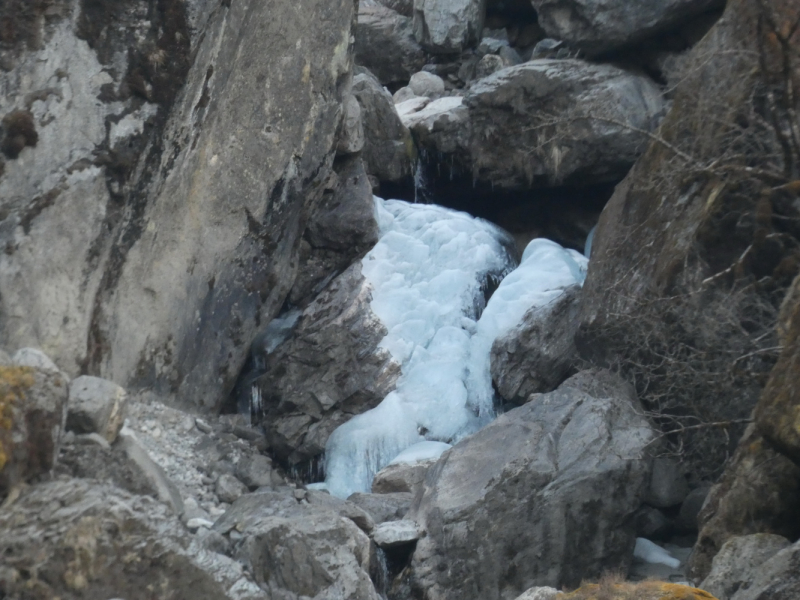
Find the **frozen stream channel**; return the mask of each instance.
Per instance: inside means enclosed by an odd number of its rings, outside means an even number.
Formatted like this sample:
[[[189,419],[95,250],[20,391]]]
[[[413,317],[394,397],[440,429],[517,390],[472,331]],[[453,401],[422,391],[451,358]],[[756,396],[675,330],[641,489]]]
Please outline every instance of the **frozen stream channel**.
[[[466,435],[473,433],[495,417],[493,392],[489,370],[489,353],[494,340],[520,322],[527,309],[554,301],[566,288],[584,280],[587,259],[582,255],[543,238],[530,242],[518,267],[513,256],[513,240],[499,227],[467,214],[437,206],[375,198],[380,234],[379,243],[364,257],[362,272],[373,288],[372,309],[389,331],[381,343],[401,366],[402,373],[395,389],[375,408],[357,416],[333,431],[326,448],[326,486],[335,496],[346,497],[356,491],[368,491],[375,473],[404,452],[404,457],[429,456],[433,447],[439,453]],[[486,304],[487,286],[500,285]],[[427,441],[444,442],[439,444],[414,445]]]

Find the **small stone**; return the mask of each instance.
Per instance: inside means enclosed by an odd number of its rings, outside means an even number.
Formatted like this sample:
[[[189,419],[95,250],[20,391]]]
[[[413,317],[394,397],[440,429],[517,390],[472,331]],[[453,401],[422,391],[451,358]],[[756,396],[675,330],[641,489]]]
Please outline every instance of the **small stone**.
[[[392,98],[394,104],[399,104],[407,100],[413,99],[417,96],[411,88],[407,86],[405,86],[396,91]]]
[[[238,479],[251,489],[272,485],[272,461],[267,457],[259,454],[242,458],[235,466],[235,474]]]
[[[302,489],[295,489],[293,492],[294,497],[297,501],[305,499],[307,494],[306,490]]]
[[[441,77],[425,71],[421,71],[411,76],[408,87],[416,96],[432,97],[444,93],[445,89],[444,82]]]
[[[209,529],[213,526],[213,522],[206,519],[198,518],[192,518],[187,521],[186,525],[188,529],[192,530],[196,530],[202,527],[209,528]]]
[[[381,548],[389,548],[407,544],[414,542],[420,538],[422,533],[420,528],[414,521],[406,520],[398,521],[387,521],[376,526],[372,532],[373,541]]]
[[[99,433],[111,444],[117,438],[125,417],[125,408],[128,401],[128,395],[125,390],[112,381],[105,379],[84,375],[73,380],[69,385],[69,411],[67,415],[67,428],[77,433]]]
[[[226,502],[231,503],[235,501],[244,494],[248,492],[247,486],[246,486],[234,476],[226,473],[221,475],[217,480],[215,488],[216,493],[221,502]]]
[[[212,433],[213,429],[210,425],[201,419],[197,418],[196,417],[195,422],[197,429],[206,434]]]
[[[60,373],[60,369],[56,365],[45,353],[38,349],[34,348],[24,348],[17,351],[14,355],[12,360],[16,366],[36,368],[45,371]]]

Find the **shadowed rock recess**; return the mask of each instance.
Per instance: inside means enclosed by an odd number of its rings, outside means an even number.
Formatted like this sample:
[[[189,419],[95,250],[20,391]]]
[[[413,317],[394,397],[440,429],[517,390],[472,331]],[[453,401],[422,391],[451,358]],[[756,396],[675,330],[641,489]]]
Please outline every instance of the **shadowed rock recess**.
[[[800,593],[800,1],[789,0],[0,0],[0,600],[798,600]]]

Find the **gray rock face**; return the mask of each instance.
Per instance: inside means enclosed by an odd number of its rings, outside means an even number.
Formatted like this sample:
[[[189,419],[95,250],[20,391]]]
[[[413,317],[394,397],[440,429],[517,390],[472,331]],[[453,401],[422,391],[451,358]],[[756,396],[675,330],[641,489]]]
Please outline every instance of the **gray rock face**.
[[[681,504],[687,497],[689,493],[689,487],[681,467],[677,461],[667,458],[656,458],[653,462],[653,470],[649,489],[644,501],[651,506],[658,508],[667,508]]]
[[[598,54],[640,41],[658,32],[709,9],[725,5],[718,0],[657,0],[650,2],[632,4],[623,0],[615,0],[600,2],[593,0],[530,0],[537,11],[540,24],[551,38],[566,41],[569,45],[590,55]]]
[[[524,403],[531,394],[548,392],[556,388],[567,376],[574,367],[577,351],[574,342],[574,336],[578,326],[580,288],[576,286],[567,290],[553,303],[544,307],[528,311],[519,325],[494,342],[491,352],[491,372],[494,385],[500,395],[506,400],[520,404]]]
[[[150,595],[147,590],[158,590],[159,597],[186,600],[202,597],[217,600],[266,600],[269,596],[244,576],[242,569],[236,562],[194,544],[178,520],[169,514],[165,506],[146,496],[133,496],[111,485],[78,479],[54,481],[33,486],[14,504],[0,513],[0,551],[9,576],[0,578],[0,592],[11,598],[142,598]]]
[[[272,461],[267,457],[259,454],[249,457],[245,457],[236,464],[236,474],[237,478],[250,488],[255,489],[260,487],[272,485],[272,474],[273,468]]]
[[[409,130],[404,126],[395,109],[392,97],[386,89],[369,72],[361,72],[354,78],[353,93],[361,105],[366,139],[362,155],[367,172],[381,181],[397,182],[411,175],[414,147]]]
[[[358,493],[352,494],[347,500],[361,508],[370,515],[375,523],[378,524],[388,521],[394,521],[402,519],[407,513],[413,500],[413,494],[406,492],[396,492],[394,493],[374,493],[370,494]]]
[[[366,534],[348,518],[341,516],[332,508],[299,500],[294,495],[266,492],[244,495],[215,523],[214,530],[225,535],[234,528],[244,538],[237,544],[234,554],[237,560],[248,567],[256,582],[270,593],[270,597],[296,600],[307,597],[338,598],[345,600],[379,600],[368,574],[371,560],[370,541]]]
[[[294,463],[322,454],[329,436],[335,428],[353,416],[377,405],[393,388],[399,373],[399,366],[386,351],[377,348],[387,331],[370,309],[370,289],[362,276],[360,262],[353,265],[331,283],[304,311],[291,338],[278,347],[268,358],[266,373],[257,380],[263,399],[263,424],[272,448],[278,456]]]
[[[428,534],[419,540],[412,562],[411,585],[428,600],[513,598],[535,585],[575,585],[608,569],[628,568],[634,543],[632,520],[648,482],[650,466],[645,450],[654,435],[629,387],[607,371],[580,372],[552,393],[534,396],[529,403],[506,414],[446,452],[426,478],[424,486],[407,518],[418,522]]]
[[[116,381],[131,391],[145,386],[187,405],[215,409],[229,392],[243,364],[252,332],[278,312],[294,280],[300,236],[329,175],[349,82],[354,0],[311,0],[267,6],[250,0],[224,5],[196,2],[187,17],[187,2],[168,0],[153,8],[147,0],[130,3],[57,2],[47,17],[33,15],[31,44],[21,43],[1,72],[0,118],[21,111],[33,117],[16,116],[11,119],[23,146],[12,152],[0,181],[0,243],[5,250],[0,259],[0,336],[14,346],[35,345],[45,349],[70,375],[86,372]],[[299,13],[316,15],[311,21],[297,18]],[[189,29],[190,20],[197,25],[196,36]]]
[[[414,0],[414,12],[413,21],[415,37],[423,47],[434,53],[447,54],[457,53],[477,43],[481,38],[485,14],[486,0]]]
[[[763,564],[791,544],[786,538],[772,534],[754,534],[752,535],[735,537],[727,541],[713,559],[711,572],[699,586],[721,600],[730,600],[738,590],[749,588],[760,572]]]
[[[408,86],[415,95],[419,96],[432,97],[443,94],[445,90],[444,81],[437,75],[423,71],[416,73],[410,78]]]
[[[731,596],[731,600],[790,600],[800,597],[800,573],[797,566],[800,561],[800,543],[796,542],[791,546],[782,550],[770,559],[763,563],[748,588],[740,590]]]
[[[397,521],[385,522],[376,527],[372,534],[372,538],[377,545],[382,548],[393,548],[399,546],[411,544],[419,539],[422,533],[419,527],[415,522],[407,520],[399,520]]]
[[[469,149],[471,170],[478,179],[488,180],[502,187],[529,187],[539,178],[551,183],[578,177],[583,181],[608,181],[625,174],[644,148],[647,138],[633,129],[653,130],[665,106],[659,88],[646,77],[630,73],[609,65],[599,65],[573,59],[563,60],[541,59],[503,69],[474,83],[463,100],[469,110],[471,136]],[[505,143],[513,137],[515,144]]]
[[[300,247],[300,261],[297,278],[289,296],[290,302],[303,307],[337,275],[342,272],[370,249],[378,239],[378,228],[374,213],[374,204],[372,191],[362,159],[356,155],[339,159],[334,164],[336,177],[331,189],[325,191],[317,208],[310,219]]]
[[[436,459],[406,463],[398,463],[389,465],[377,473],[374,477],[371,490],[375,494],[383,494],[405,492],[416,494],[417,490],[421,487],[428,471],[437,461]]]
[[[426,54],[414,37],[412,19],[382,6],[372,6],[361,2],[358,12],[358,21],[356,29],[355,60],[357,64],[370,70],[384,85],[407,82],[412,74],[420,70],[426,61]]]
[[[127,394],[124,389],[112,382],[99,378],[88,376],[81,376],[69,383],[69,406],[67,420],[67,428],[78,433],[98,433],[110,443],[114,442],[123,424],[125,407],[127,402]]]
[[[4,497],[19,484],[32,481],[50,471],[56,463],[67,414],[67,382],[59,372],[24,366],[2,366],[0,370],[0,497]]]
[[[247,486],[240,481],[234,475],[224,473],[219,476],[216,483],[215,490],[218,497],[221,502],[230,503],[234,502],[248,491]]]
[[[149,487],[155,491],[158,499],[170,508],[176,516],[180,516],[184,511],[183,499],[176,485],[168,476],[162,467],[154,461],[145,448],[132,431],[124,428],[119,435],[118,445],[127,457],[128,464],[137,474],[137,479],[146,481]]]

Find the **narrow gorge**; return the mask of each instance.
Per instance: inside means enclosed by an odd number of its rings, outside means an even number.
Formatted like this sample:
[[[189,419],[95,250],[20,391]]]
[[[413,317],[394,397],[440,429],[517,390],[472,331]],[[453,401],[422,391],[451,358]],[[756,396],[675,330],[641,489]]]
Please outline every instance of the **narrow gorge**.
[[[795,600],[800,598],[800,344],[800,5],[794,0],[239,0],[0,0],[0,600],[262,600]]]

